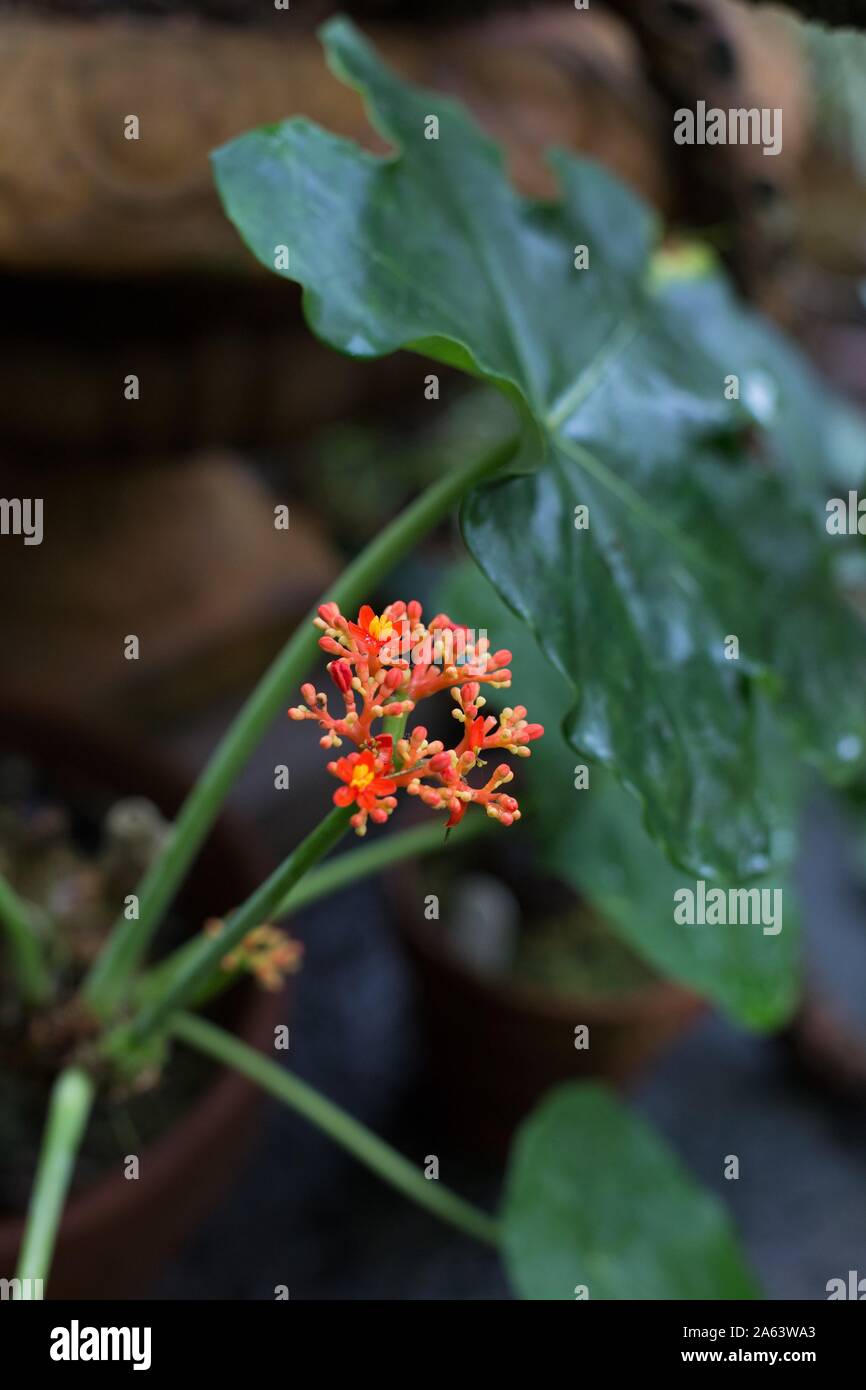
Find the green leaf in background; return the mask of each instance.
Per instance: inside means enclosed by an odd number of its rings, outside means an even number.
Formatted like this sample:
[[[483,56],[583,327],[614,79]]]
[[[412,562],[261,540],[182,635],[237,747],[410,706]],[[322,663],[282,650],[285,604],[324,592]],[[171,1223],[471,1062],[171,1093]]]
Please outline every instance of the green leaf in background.
[[[589,1300],[661,1300],[758,1299],[763,1296],[748,1268],[728,1216],[719,1200],[700,1188],[661,1139],[600,1086],[571,1084],[553,1090],[521,1126],[511,1148],[502,1215],[503,1251],[511,1281],[522,1298],[537,1300],[574,1300],[579,1286],[587,1288]]]
[[[759,925],[687,926],[674,921],[674,892],[695,883],[669,863],[641,825],[638,805],[600,768],[591,766],[589,788],[575,790],[575,755],[560,732],[571,702],[569,684],[542,654],[528,629],[513,617],[478,568],[465,562],[450,573],[436,598],[442,609],[478,630],[487,629],[492,646],[512,649],[520,687],[500,697],[503,702],[518,695],[533,720],[545,724],[545,736],[533,745],[532,756],[520,764],[516,791],[524,808],[526,828],[536,842],[539,865],[568,884],[593,905],[610,927],[666,978],[675,979],[720,1006],[737,1023],[753,1029],[773,1029],[785,1023],[799,1000],[801,988],[800,932],[797,893],[784,872],[755,885],[783,891],[783,927],[778,935],[765,935]],[[773,858],[782,865],[792,858],[795,847],[792,828],[798,801],[795,771],[789,749],[780,744],[766,704],[758,713],[763,755],[772,759],[774,776],[766,775],[775,792]]]
[[[572,686],[569,738],[576,749],[607,766],[641,803],[647,824],[671,857],[702,877],[751,878],[773,868],[773,834],[755,711],[754,680],[768,680],[774,656],[752,611],[764,589],[722,528],[736,528],[736,516],[719,512],[711,478],[693,479],[691,461],[699,448],[722,471],[747,426],[758,432],[778,385],[756,377],[755,354],[776,371],[780,354],[750,340],[748,388],[739,402],[725,399],[725,376],[737,370],[741,346],[730,301],[722,344],[709,341],[702,302],[689,309],[675,256],[655,257],[656,219],[634,195],[598,167],[558,154],[551,157],[563,194],[559,205],[528,202],[508,185],[500,152],[454,102],[399,81],[349,23],[337,19],[322,30],[329,60],[339,75],[363,93],[376,126],[399,150],[393,158],[379,159],[299,118],[253,132],[216,151],[214,173],[227,211],[256,256],[273,270],[281,247],[289,248],[288,276],[304,285],[304,308],[312,329],[337,349],[364,358],[408,347],[480,377],[504,390],[527,427],[521,465],[532,470],[475,492],[463,511],[466,539],[479,563]],[[817,756],[833,775],[849,776],[866,761],[866,709],[849,700]],[[805,429],[818,397],[806,398],[800,384],[786,394],[784,434],[802,448],[801,471],[815,471],[824,434]],[[837,687],[844,650],[866,651],[859,628],[842,624],[826,674],[811,672],[810,697]],[[751,638],[738,662],[724,659],[724,640],[748,620]],[[575,507],[589,506],[589,530],[575,530]],[[808,613],[818,615],[833,593],[820,589]],[[815,735],[812,715],[795,720],[804,739]],[[575,268],[580,247],[588,248],[588,268]],[[438,138],[428,139],[430,114],[438,119]]]

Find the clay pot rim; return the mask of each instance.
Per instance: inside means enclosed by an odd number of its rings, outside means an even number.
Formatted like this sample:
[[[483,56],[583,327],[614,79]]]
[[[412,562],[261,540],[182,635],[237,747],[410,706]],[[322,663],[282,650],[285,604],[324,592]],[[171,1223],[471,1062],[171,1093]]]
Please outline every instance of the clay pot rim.
[[[223,1113],[236,1111],[242,1100],[254,1086],[240,1074],[219,1066],[214,1077],[191,1109],[181,1113],[172,1125],[141,1150],[141,1175],[135,1182],[135,1200],[143,1205],[164,1188],[173,1170],[187,1165],[188,1157],[197,1151],[204,1135],[218,1128],[218,1119]],[[58,1235],[72,1241],[85,1241],[92,1230],[122,1218],[132,1194],[112,1181],[109,1175],[100,1172],[82,1192],[70,1199],[64,1211]],[[231,1024],[232,1033],[257,1049],[272,1036],[271,1018],[276,1019],[279,995],[263,998],[251,984],[242,988],[245,997]],[[0,1213],[0,1243],[19,1244],[24,1232],[25,1217],[22,1213]]]
[[[189,1108],[141,1150],[141,1173],[132,1191],[102,1172],[66,1205],[57,1238],[84,1242],[91,1231],[121,1218],[132,1198],[140,1205],[150,1201],[166,1186],[173,1170],[185,1166],[189,1156],[199,1150],[204,1136],[218,1128],[219,1115],[235,1111],[256,1087],[242,1075],[217,1064],[214,1076]],[[129,739],[137,733],[134,726],[126,730],[116,723],[105,726],[59,710],[47,700],[27,702],[2,698],[0,702],[0,729],[24,728],[35,741],[45,732],[48,745],[68,744],[67,764],[79,763],[85,751],[93,752],[97,773],[114,762],[136,780],[165,792],[163,811],[168,803],[179,803],[193,779],[161,754],[143,746],[130,748]],[[259,1050],[272,1041],[274,1025],[280,1020],[282,992],[265,993],[250,980],[239,985],[225,997],[231,1006],[226,1022],[233,1034]],[[222,812],[210,832],[209,841],[229,863],[236,878],[259,882],[261,856],[242,824],[232,812]],[[19,1245],[25,1222],[25,1214],[0,1210],[0,1246]],[[198,859],[189,874],[190,882],[204,870]]]
[[[696,1011],[708,1008],[706,1000],[696,992],[675,982],[660,978],[647,984],[605,996],[596,994],[558,993],[530,980],[521,980],[511,975],[489,975],[466,962],[455,949],[444,930],[437,932],[409,906],[409,893],[418,876],[419,859],[410,859],[389,869],[383,878],[395,903],[394,917],[398,930],[426,960],[457,976],[466,986],[492,994],[504,1007],[557,1023],[572,1024],[577,1013],[586,1024],[641,1022],[681,1010],[688,1004]]]

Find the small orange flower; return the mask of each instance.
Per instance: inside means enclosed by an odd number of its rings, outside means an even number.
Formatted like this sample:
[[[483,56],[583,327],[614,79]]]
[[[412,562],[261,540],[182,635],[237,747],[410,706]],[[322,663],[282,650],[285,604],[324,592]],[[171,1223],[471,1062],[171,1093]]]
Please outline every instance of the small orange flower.
[[[346,807],[354,803],[358,805],[358,811],[351,819],[351,823],[359,833],[364,833],[368,815],[375,821],[384,821],[397,804],[393,794],[397,789],[397,784],[388,774],[393,772],[389,754],[379,747],[376,751],[368,749],[360,753],[352,753],[329,764],[327,768],[345,784],[333,793],[333,801],[337,806]]]
[[[363,605],[359,611],[357,624],[349,621],[347,625],[350,633],[365,649],[373,654],[378,654],[382,647],[394,637],[395,629],[388,614],[376,615],[371,605]]]

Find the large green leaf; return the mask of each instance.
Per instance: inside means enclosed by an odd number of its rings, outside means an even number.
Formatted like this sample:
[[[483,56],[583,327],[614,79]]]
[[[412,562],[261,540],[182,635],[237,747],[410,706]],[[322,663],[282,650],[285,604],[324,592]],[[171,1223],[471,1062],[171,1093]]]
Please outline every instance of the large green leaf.
[[[656,220],[639,200],[596,166],[554,155],[562,202],[542,205],[519,198],[508,184],[499,151],[454,102],[399,81],[347,21],[334,21],[322,31],[332,67],[364,94],[376,126],[399,150],[393,158],[379,159],[299,118],[252,132],[215,153],[215,174],[227,211],[258,258],[273,269],[288,248],[288,276],[303,284],[305,312],[314,331],[341,351],[364,357],[409,347],[497,384],[517,406],[528,432],[521,465],[535,470],[497,483],[471,497],[465,513],[466,540],[497,588],[530,625],[547,655],[571,681],[573,710],[567,730],[575,748],[608,766],[641,802],[647,823],[672,857],[701,876],[751,877],[772,865],[772,837],[751,682],[768,674],[773,656],[750,623],[751,640],[737,663],[724,659],[724,640],[752,615],[737,552],[719,544],[719,526],[735,526],[691,478],[691,457],[714,442],[714,468],[723,469],[716,440],[731,442],[766,416],[766,391],[752,383],[741,401],[725,399],[724,380],[737,366],[737,335],[729,330],[719,351],[683,300],[676,259],[655,257]],[[841,775],[866,758],[866,706],[849,722],[848,705],[819,752],[830,771]],[[803,737],[815,734],[814,709],[839,672],[839,639],[834,637],[829,677],[812,672],[810,715],[798,720]],[[786,431],[808,443],[808,468],[820,443],[796,426],[796,410],[808,421],[813,406],[797,389],[785,403]],[[574,529],[574,507],[590,507],[589,530]],[[589,269],[575,269],[575,247],[589,249]],[[844,629],[852,649],[863,641],[853,624]]]
[[[721,1005],[735,1021],[755,1029],[775,1029],[788,1021],[801,993],[800,927],[797,894],[784,873],[755,881],[755,888],[781,891],[782,926],[777,935],[766,934],[760,924],[685,925],[674,920],[675,894],[685,887],[697,892],[695,882],[670,866],[639,824],[633,804],[616,784],[602,773],[591,780],[591,792],[573,793],[584,798],[576,815],[562,821],[547,841],[544,863],[583,894],[629,943],[666,977],[676,979]]]
[[[610,926],[665,977],[676,979],[717,1004],[736,1022],[754,1029],[773,1029],[786,1022],[799,998],[801,986],[799,913],[796,890],[784,873],[757,881],[756,887],[783,890],[783,926],[777,935],[764,934],[760,925],[688,926],[674,921],[675,891],[696,884],[672,867],[642,827],[638,805],[600,768],[590,767],[588,788],[575,789],[576,760],[561,731],[571,703],[570,685],[543,655],[526,626],[516,620],[475,565],[464,563],[449,574],[437,598],[448,614],[478,630],[485,629],[493,646],[512,649],[515,684],[507,696],[527,705],[530,718],[545,725],[545,736],[534,744],[531,758],[520,765],[515,789],[525,810],[525,824],[536,841],[539,864],[569,884],[596,908]],[[798,802],[796,775],[789,747],[780,741],[771,709],[763,702],[757,712],[762,757],[771,761],[764,780],[774,795],[767,801],[773,833],[772,858],[781,865],[791,860],[795,847],[792,828]]]
[[[725,604],[738,582],[709,559],[716,517],[693,506],[694,491],[671,472],[653,477],[653,508],[622,503],[575,458],[558,451],[541,471],[493,485],[469,498],[464,517],[464,532],[471,551],[512,608],[529,624],[546,654],[572,683],[572,711],[567,722],[567,737],[582,755],[613,769],[643,802],[647,822],[670,856],[704,877],[750,877],[767,871],[771,858],[770,833],[758,771],[757,727],[740,662],[724,660],[725,638],[738,630]],[[666,518],[693,515],[708,552],[705,566],[693,536],[685,549],[667,542],[643,511]],[[577,533],[572,525],[575,506],[589,505],[592,530]]]
[[[753,441],[757,447],[751,457],[767,468],[775,468],[784,479],[785,491],[815,510],[815,520],[824,528],[827,490],[855,488],[866,478],[866,426],[862,413],[827,387],[796,347],[771,323],[738,298],[729,283],[718,273],[687,278],[673,277],[664,289],[668,312],[682,342],[698,341],[702,350],[716,363],[720,377],[736,374],[742,401],[760,428]]]
[[[799,745],[829,779],[844,782],[863,763],[866,750],[866,643],[862,625],[840,599],[833,579],[830,548],[775,472],[757,468],[741,452],[727,456],[696,451],[676,473],[657,468],[641,494],[705,548],[724,578],[705,577],[645,528],[615,513],[576,461],[557,455],[538,473],[502,481],[474,494],[465,508],[465,533],[472,552],[514,610],[532,627],[545,653],[573,683],[576,704],[565,725],[570,742],[583,754],[613,769],[643,800],[648,824],[672,858],[705,877],[735,878],[766,873],[774,867],[768,809],[770,763],[761,754],[756,695],[746,677],[759,676],[776,695]],[[577,504],[589,504],[600,542],[574,537],[569,517]],[[738,637],[739,660],[725,660],[725,638]],[[619,459],[619,477],[628,476],[631,457]]]
[[[840,550],[824,530],[826,496],[815,478],[796,487],[776,469],[756,467],[746,455],[727,460],[696,454],[690,462],[688,487],[695,489],[700,515],[714,517],[716,555],[737,572],[738,581],[723,598],[725,616],[740,639],[742,651],[753,660],[766,664],[780,679],[777,691],[781,712],[800,749],[831,782],[848,782],[864,764],[866,745],[863,692],[866,687],[866,644],[863,625],[840,596],[832,564]],[[824,460],[832,467],[833,452],[829,445]]]
[[[723,1204],[697,1185],[662,1140],[599,1086],[571,1084],[554,1089],[520,1127],[510,1154],[502,1218],[504,1255],[511,1280],[521,1297],[537,1300],[660,1300],[759,1299],[762,1295],[746,1264]]]
[[[335,72],[364,94],[374,126],[401,151],[391,159],[377,158],[299,117],[253,131],[215,152],[213,172],[227,212],[256,257],[275,270],[280,246],[288,249],[289,265],[278,272],[304,285],[304,309],[311,327],[332,346],[355,356],[379,356],[408,346],[502,385],[540,429],[565,433],[582,400],[613,363],[626,362],[640,398],[669,387],[672,398],[663,407],[667,424],[686,433],[729,424],[742,413],[722,398],[717,371],[700,353],[685,359],[645,290],[644,279],[657,230],[653,213],[600,167],[552,154],[566,199],[560,206],[534,204],[517,196],[505,177],[502,154],[453,100],[407,85],[387,70],[349,21],[337,19],[323,27],[322,38]],[[589,244],[593,272],[574,270],[574,245]],[[426,139],[428,114],[439,121],[438,139]],[[652,339],[651,353],[634,348],[647,337]]]

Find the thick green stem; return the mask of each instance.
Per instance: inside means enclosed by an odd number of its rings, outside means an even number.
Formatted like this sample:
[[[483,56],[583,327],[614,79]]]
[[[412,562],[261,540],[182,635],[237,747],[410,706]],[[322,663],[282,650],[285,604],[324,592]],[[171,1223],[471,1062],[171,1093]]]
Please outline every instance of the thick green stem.
[[[400,715],[394,715],[385,717],[382,722],[382,733],[393,737],[394,751],[393,761],[395,768],[400,768],[403,764],[397,752],[397,744],[404,736],[408,717],[408,713]]]
[[[28,1005],[39,1005],[51,994],[51,978],[44,961],[41,945],[32,925],[31,914],[26,903],[22,901],[5,878],[0,875],[0,923],[4,929],[8,945],[11,967],[19,993]]]
[[[333,809],[246,901],[232,912],[218,935],[199,937],[193,951],[181,947],[178,971],[171,972],[165,987],[158,996],[147,1000],[133,1020],[108,1034],[105,1044],[110,1052],[117,1046],[138,1046],[157,1031],[169,1015],[189,1002],[220,964],[222,960],[243,938],[250,929],[270,920],[275,907],[283,900],[308,869],[327,853],[346,831],[353,810],[352,806]]]
[[[467,817],[457,831],[447,832],[441,819],[434,819],[424,824],[378,838],[360,848],[342,854],[307,874],[273,911],[272,917],[275,922],[351,884],[411,857],[421,857],[445,848],[447,842],[450,848],[457,847],[492,828],[491,820],[481,813]]]
[[[16,1297],[30,1299],[40,1296],[34,1290],[32,1280],[47,1281],[58,1228],[76,1157],[93,1101],[94,1085],[88,1074],[79,1068],[69,1068],[60,1074],[53,1087],[16,1275],[18,1281],[25,1281],[14,1292]]]
[[[349,851],[308,872],[269,913],[273,924],[339,890],[407,859],[434,853],[449,845],[460,845],[491,829],[493,823],[481,814],[468,817],[456,831],[446,832],[442,820],[433,818],[421,825],[379,837],[357,849]],[[199,950],[200,941],[197,937],[187,942],[143,975],[136,984],[136,997],[140,1003],[155,999],[167,990]],[[228,971],[219,964],[213,974],[199,984],[185,1001],[186,1008],[196,1008],[234,984],[240,971]]]
[[[197,853],[234,782],[271,723],[313,663],[318,651],[318,632],[311,625],[319,604],[270,666],[228,730],[184,804],[165,849],[146,874],[138,889],[139,920],[119,919],[84,985],[84,997],[92,1009],[105,1017],[117,1005],[128,988],[129,977],[142,960],[165,909]],[[479,460],[455,469],[433,484],[369,544],[321,601],[333,600],[346,609],[364,601],[373,587],[443,518],[471,487],[503,467],[516,452],[516,440],[498,446]]]
[[[278,1099],[295,1109],[384,1180],[441,1219],[476,1239],[494,1246],[498,1246],[498,1228],[493,1219],[445,1187],[436,1179],[427,1179],[419,1168],[393,1149],[367,1128],[282,1067],[211,1023],[189,1014],[177,1014],[172,1020],[171,1031],[184,1042],[241,1072]]]

